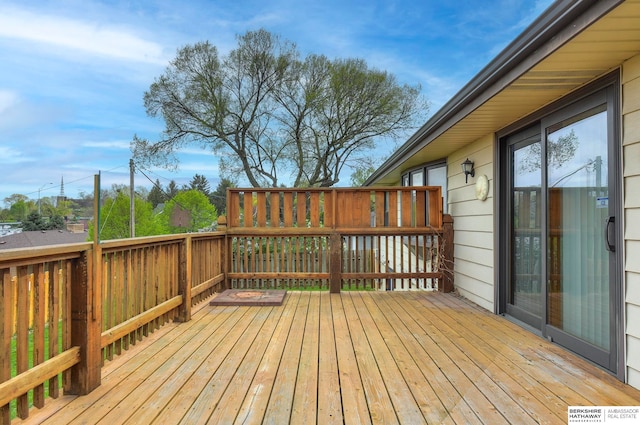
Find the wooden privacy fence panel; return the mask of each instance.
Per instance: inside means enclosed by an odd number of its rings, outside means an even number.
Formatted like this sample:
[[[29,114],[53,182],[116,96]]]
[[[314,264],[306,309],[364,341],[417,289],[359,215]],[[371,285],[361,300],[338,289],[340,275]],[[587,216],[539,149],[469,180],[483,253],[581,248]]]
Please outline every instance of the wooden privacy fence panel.
[[[441,186],[415,186],[409,187],[375,188],[328,188],[286,189],[238,188],[228,189],[227,196],[228,227],[233,228],[278,228],[299,227],[320,228],[419,227],[429,227],[438,229],[442,227],[442,201]]]
[[[330,289],[334,292],[344,289],[386,290],[441,289],[452,286],[443,282],[452,278],[451,273],[445,273],[448,262],[441,256],[446,252],[442,236],[451,229],[443,227],[441,187],[393,187],[379,188],[241,189],[229,189],[227,193],[229,270],[227,274],[229,285],[234,288],[297,288]]]

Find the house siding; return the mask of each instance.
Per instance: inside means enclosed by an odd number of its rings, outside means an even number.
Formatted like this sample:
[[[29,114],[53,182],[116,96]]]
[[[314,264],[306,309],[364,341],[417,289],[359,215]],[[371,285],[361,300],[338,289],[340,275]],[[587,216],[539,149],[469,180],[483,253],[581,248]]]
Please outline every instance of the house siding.
[[[494,309],[494,222],[493,181],[494,169],[493,158],[494,134],[489,134],[450,156],[448,160],[448,210],[454,219],[454,280],[457,291],[466,298],[491,311]],[[477,177],[484,174],[489,178],[489,197],[484,201],[476,200],[475,185]],[[467,157],[474,162],[475,177],[469,177],[469,182],[465,184],[465,178],[460,165]]]
[[[494,239],[495,233],[493,217],[495,211],[493,178],[494,174],[494,134],[489,134],[448,157],[449,212],[454,218],[455,241],[454,254],[455,287],[460,294],[489,310],[493,310],[495,298],[494,284]],[[622,153],[624,206],[624,235],[625,327],[626,381],[633,386],[640,389],[640,196],[640,91],[640,54],[622,64],[622,91],[623,149]],[[485,202],[475,199],[475,178],[470,177],[466,185],[460,165],[466,158],[473,159],[477,176],[484,174],[489,178],[489,196]]]
[[[623,63],[622,72],[623,160],[624,211],[625,287],[625,320],[627,372],[627,380],[630,385],[640,389],[640,234],[640,176],[640,54]]]

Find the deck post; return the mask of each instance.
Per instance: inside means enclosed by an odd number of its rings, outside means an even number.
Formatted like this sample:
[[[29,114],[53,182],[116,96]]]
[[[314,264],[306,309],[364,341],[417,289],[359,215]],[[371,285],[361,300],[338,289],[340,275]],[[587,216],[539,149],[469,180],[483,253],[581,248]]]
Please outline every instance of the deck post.
[[[229,283],[227,278],[228,274],[231,269],[231,263],[233,256],[232,250],[232,246],[227,234],[228,225],[227,216],[222,215],[217,218],[217,230],[225,233],[223,244],[223,250],[221,260],[222,271],[224,278],[222,285],[223,290],[230,289]],[[227,209],[229,208],[231,197],[229,189],[227,189]]]
[[[334,231],[330,236],[330,293],[340,293],[341,289],[342,255],[342,238],[340,234]]]
[[[180,247],[179,256],[179,272],[178,294],[183,296],[182,304],[179,309],[176,320],[180,322],[186,322],[191,320],[191,314],[192,298],[191,294],[192,280],[192,239],[191,235],[187,235],[184,239]]]
[[[80,258],[74,262],[73,273],[71,284],[71,293],[69,297],[71,305],[71,345],[80,347],[80,362],[71,368],[71,377],[65,388],[66,394],[84,395],[89,393],[100,385],[102,360],[101,353],[101,325],[102,311],[101,288],[101,273],[99,265],[101,258],[101,250],[98,244],[94,244],[94,248],[83,252]]]
[[[439,244],[442,251],[440,268],[443,275],[439,289],[440,292],[448,293],[454,291],[454,275],[453,271],[454,259],[454,240],[453,217],[449,214],[443,214],[442,236],[440,238]]]

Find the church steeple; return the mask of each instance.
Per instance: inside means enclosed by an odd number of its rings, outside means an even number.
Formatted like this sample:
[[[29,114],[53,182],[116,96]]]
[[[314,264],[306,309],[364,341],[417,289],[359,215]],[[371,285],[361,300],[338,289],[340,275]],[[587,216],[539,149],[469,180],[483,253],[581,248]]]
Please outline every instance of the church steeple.
[[[66,201],[66,198],[64,194],[64,182],[63,177],[61,177],[60,192],[56,200],[56,207],[60,207],[62,204],[62,202]]]

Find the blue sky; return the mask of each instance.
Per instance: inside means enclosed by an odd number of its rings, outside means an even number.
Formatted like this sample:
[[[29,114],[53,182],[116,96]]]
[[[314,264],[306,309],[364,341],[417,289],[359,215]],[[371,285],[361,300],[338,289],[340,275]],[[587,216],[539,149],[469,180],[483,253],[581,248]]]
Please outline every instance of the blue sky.
[[[263,28],[296,43],[301,52],[323,54],[331,58],[361,57],[371,66],[395,74],[400,82],[422,86],[422,93],[431,104],[431,114],[436,111],[551,4],[551,0],[461,0],[449,2],[437,0],[276,1],[162,0],[76,0],[34,1],[0,0],[0,203],[11,194],[20,193],[33,198],[59,195],[62,177],[66,196],[75,197],[82,191],[89,193],[93,190],[93,176],[101,171],[103,188],[113,183],[128,184],[129,144],[135,134],[155,141],[165,126],[160,119],[147,117],[143,104],[143,93],[161,73],[180,47],[207,39],[224,54],[234,47],[236,35]],[[149,176],[165,185],[173,178],[180,185],[187,183],[197,173],[206,176],[214,189],[219,177],[216,158],[194,146],[183,153],[178,173],[160,169],[150,170]],[[136,185],[151,186],[144,176],[136,174]]]

